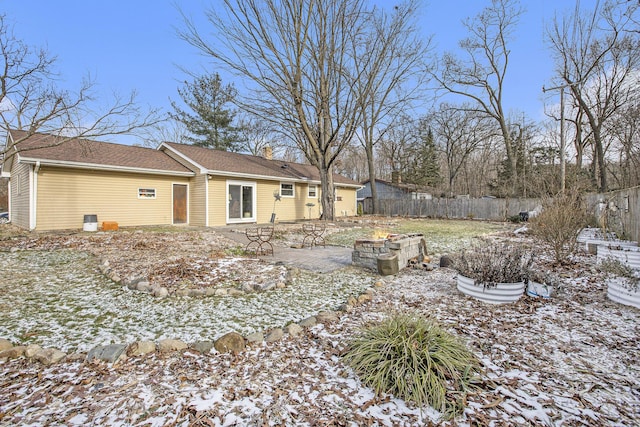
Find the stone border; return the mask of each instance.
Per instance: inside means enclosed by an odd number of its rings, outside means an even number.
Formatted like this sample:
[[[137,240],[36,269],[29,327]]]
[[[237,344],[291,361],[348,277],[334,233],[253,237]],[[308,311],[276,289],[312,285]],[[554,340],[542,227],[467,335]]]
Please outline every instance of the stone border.
[[[374,288],[370,288],[356,297],[351,297],[335,311],[324,311],[295,323],[290,323],[282,328],[275,328],[262,332],[255,332],[245,337],[235,332],[230,332],[213,341],[199,341],[190,345],[178,339],[164,339],[157,342],[149,341],[139,341],[129,344],[113,344],[97,346],[90,350],[86,355],[82,353],[73,353],[67,354],[55,348],[43,348],[36,344],[14,346],[9,340],[0,338],[0,362],[23,357],[31,361],[38,362],[46,366],[58,363],[70,362],[99,361],[110,363],[116,363],[129,357],[137,357],[156,352],[160,353],[179,352],[191,349],[203,354],[210,353],[213,348],[219,353],[230,353],[237,354],[243,351],[248,344],[264,342],[276,342],[283,338],[286,334],[292,337],[298,337],[307,329],[320,323],[327,324],[339,320],[340,313],[350,312],[354,307],[371,301],[376,288],[382,287],[384,283],[379,280],[374,283]]]
[[[172,292],[165,287],[158,284],[152,285],[149,281],[148,277],[143,277],[121,278],[117,272],[111,270],[110,264],[108,259],[104,258],[100,260],[99,270],[104,276],[116,284],[125,286],[131,290],[149,293],[153,296],[158,298],[177,297],[187,296],[192,297],[229,296],[239,296],[251,293],[268,291],[274,289],[282,289],[290,285],[294,279],[299,275],[299,269],[294,267],[286,267],[286,275],[285,280],[275,283],[269,283],[262,285],[247,285],[240,289],[232,287],[227,288],[187,289],[178,289]]]

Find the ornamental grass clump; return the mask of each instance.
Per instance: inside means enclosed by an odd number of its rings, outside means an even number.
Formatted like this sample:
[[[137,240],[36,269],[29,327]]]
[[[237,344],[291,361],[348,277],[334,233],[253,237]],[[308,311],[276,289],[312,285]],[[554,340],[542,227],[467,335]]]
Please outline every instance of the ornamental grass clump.
[[[450,418],[463,411],[466,393],[477,388],[474,384],[479,370],[479,362],[459,339],[446,331],[434,321],[415,315],[395,315],[378,324],[364,328],[359,336],[351,341],[344,357],[349,366],[354,370],[364,384],[374,389],[377,394],[388,393],[421,406],[427,404],[440,412],[446,418]]]
[[[498,283],[514,283],[526,281],[530,273],[533,257],[531,253],[520,245],[514,245],[498,243],[479,245],[464,250],[451,258],[451,267],[461,275],[474,280],[476,285],[482,284],[485,288],[493,286]]]

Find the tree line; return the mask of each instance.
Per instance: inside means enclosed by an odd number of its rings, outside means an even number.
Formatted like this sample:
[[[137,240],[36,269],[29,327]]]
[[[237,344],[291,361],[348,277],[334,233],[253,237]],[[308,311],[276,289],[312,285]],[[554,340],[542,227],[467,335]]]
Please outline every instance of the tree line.
[[[3,126],[79,136],[95,136],[154,129],[144,135],[150,141],[169,139],[259,155],[267,145],[281,158],[307,162],[318,168],[322,184],[322,208],[326,218],[333,219],[333,171],[358,180],[389,179],[394,171],[405,184],[447,197],[458,194],[532,197],[558,193],[567,188],[601,191],[640,184],[639,97],[640,32],[637,0],[609,0],[598,2],[592,11],[576,6],[572,12],[556,16],[544,31],[555,67],[545,86],[547,120],[537,123],[518,111],[505,111],[505,79],[509,76],[514,32],[526,13],[519,0],[489,0],[482,12],[463,21],[466,32],[456,51],[435,54],[432,39],[424,37],[419,23],[420,1],[407,0],[392,7],[376,6],[365,0],[224,0],[205,11],[206,25],[197,24],[186,16],[178,36],[212,60],[215,68],[193,75],[179,88],[168,119],[154,110],[143,112],[135,106],[133,95],[102,113],[94,114],[95,127],[86,127],[89,81],[74,97],[47,85],[53,59],[44,52],[31,51],[13,36],[4,19],[0,23],[0,38],[6,67],[0,77],[3,105],[10,99],[12,108],[2,108]],[[242,93],[219,76],[225,71],[244,83]],[[373,205],[377,209],[377,195],[373,187]]]

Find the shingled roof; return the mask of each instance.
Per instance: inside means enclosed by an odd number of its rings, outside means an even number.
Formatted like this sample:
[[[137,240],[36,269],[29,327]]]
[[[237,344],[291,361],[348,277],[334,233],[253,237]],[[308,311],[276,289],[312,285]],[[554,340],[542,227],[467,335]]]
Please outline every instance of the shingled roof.
[[[194,172],[172,157],[166,154],[165,150],[170,150],[209,173],[243,177],[263,178],[280,180],[303,181],[320,183],[320,177],[317,168],[311,165],[267,159],[263,157],[224,151],[191,145],[166,142],[156,149],[75,138],[71,139],[48,134],[37,133],[33,134],[19,130],[10,130],[10,143],[16,142],[12,149],[16,157],[22,162],[32,163],[39,162],[43,165],[61,166],[92,169],[99,169],[187,176],[193,176]],[[335,184],[358,187],[358,183],[341,175],[333,174]]]
[[[160,150],[168,148],[194,162],[209,173],[216,174],[243,175],[257,177],[262,177],[286,180],[303,180],[320,183],[320,177],[317,168],[311,165],[267,159],[263,157],[212,149],[198,146],[166,142],[160,146]],[[333,174],[334,183],[343,185],[360,186],[357,182],[337,174]]]
[[[145,173],[152,173],[176,175],[195,175],[190,170],[166,154],[155,149],[82,139],[69,139],[53,135],[37,133],[30,135],[26,131],[10,130],[10,140],[16,142],[13,149],[21,162],[40,162],[44,165],[52,165],[94,169],[109,169]]]

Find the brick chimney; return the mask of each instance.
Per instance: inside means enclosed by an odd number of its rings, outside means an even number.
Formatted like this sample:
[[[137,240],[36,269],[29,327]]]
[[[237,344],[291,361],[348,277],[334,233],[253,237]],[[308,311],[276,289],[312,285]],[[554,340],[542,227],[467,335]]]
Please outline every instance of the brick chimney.
[[[394,170],[391,175],[391,180],[392,184],[400,184],[401,182],[401,176],[400,171]]]
[[[273,151],[271,146],[267,145],[268,146],[263,147],[262,152],[263,159],[264,158],[268,160],[272,160],[273,158]]]

